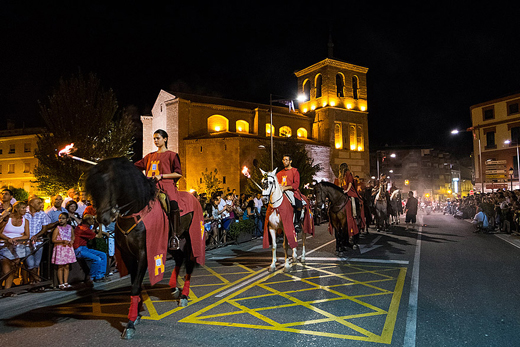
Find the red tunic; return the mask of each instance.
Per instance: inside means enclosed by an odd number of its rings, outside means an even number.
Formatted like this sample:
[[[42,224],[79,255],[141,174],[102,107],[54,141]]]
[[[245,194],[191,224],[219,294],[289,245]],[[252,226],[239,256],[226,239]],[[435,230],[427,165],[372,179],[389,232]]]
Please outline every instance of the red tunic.
[[[284,169],[277,173],[277,177],[278,181],[281,186],[291,186],[293,189],[294,195],[298,200],[302,200],[301,194],[299,190],[300,180],[300,175],[297,169],[294,167],[288,170],[284,168]]]
[[[356,184],[353,177],[352,173],[350,171],[346,171],[343,178],[336,178],[334,182],[334,184],[340,186],[345,191],[348,187],[349,183],[351,183],[351,187],[350,188],[346,193],[349,197],[354,197],[359,198],[359,196],[356,188]]]
[[[75,250],[81,246],[87,246],[87,241],[95,238],[96,237],[96,233],[92,231],[88,225],[84,224],[81,224],[76,227],[74,231],[74,235],[75,237],[73,246]]]
[[[153,177],[157,175],[175,173],[182,175],[182,171],[179,157],[177,153],[172,151],[167,151],[160,153],[156,152],[148,153],[145,157],[133,164],[140,170],[144,170],[147,177]],[[170,179],[164,178],[157,182],[158,188],[166,192],[171,200],[178,201],[178,192],[176,184],[179,179]]]

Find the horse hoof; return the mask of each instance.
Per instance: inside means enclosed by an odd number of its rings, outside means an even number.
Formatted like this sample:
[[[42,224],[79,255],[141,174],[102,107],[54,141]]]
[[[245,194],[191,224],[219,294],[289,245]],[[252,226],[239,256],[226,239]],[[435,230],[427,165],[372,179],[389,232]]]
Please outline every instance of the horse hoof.
[[[174,300],[178,300],[181,296],[181,289],[179,288],[174,288],[176,289],[172,290],[171,294]]]
[[[179,306],[182,307],[187,307],[188,305],[188,297],[184,295],[182,295],[179,301]]]
[[[301,263],[305,263],[306,261],[305,256],[302,256],[300,259]]]
[[[289,265],[288,267],[284,267],[284,268],[283,272],[286,273],[287,273],[291,272],[291,268]]]
[[[122,333],[121,338],[124,339],[128,340],[133,338],[135,334],[135,328],[125,328]]]
[[[133,321],[134,326],[139,324],[141,321],[141,317],[143,316],[139,315],[138,316],[134,322]]]
[[[358,250],[359,248],[360,247],[356,244],[354,244],[352,248],[354,249],[352,250]]]
[[[268,268],[268,272],[271,273],[275,271],[275,266],[271,266]]]

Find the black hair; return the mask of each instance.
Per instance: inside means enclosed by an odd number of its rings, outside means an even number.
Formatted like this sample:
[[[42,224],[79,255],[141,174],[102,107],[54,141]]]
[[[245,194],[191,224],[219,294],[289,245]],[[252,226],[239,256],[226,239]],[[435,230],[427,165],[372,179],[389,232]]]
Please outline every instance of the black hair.
[[[7,188],[3,188],[5,189],[2,189],[2,192],[6,191],[9,192],[10,195],[13,196],[13,191]]]
[[[63,212],[58,215],[60,216],[64,215],[67,219],[69,218],[69,214],[67,212]]]
[[[158,134],[165,139],[169,138],[168,137],[168,136],[167,132],[161,129],[159,129],[155,131],[154,134]],[[169,148],[167,146],[167,142],[169,141],[165,140],[165,148]]]
[[[282,156],[282,160],[284,157],[288,157],[291,162],[292,160],[292,156],[289,154],[285,154]]]
[[[73,200],[70,200],[66,203],[65,208],[67,211],[70,205],[71,206],[73,204],[77,205],[76,206],[76,210],[77,210],[79,206],[78,206],[77,202]]]

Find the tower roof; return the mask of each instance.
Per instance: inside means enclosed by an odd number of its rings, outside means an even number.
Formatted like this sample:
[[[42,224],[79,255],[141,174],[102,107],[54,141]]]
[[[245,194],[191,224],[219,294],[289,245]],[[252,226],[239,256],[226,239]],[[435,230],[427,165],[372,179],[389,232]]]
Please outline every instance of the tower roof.
[[[295,72],[296,77],[300,77],[311,72],[319,69],[325,66],[333,66],[338,68],[343,69],[354,71],[367,74],[368,68],[356,65],[341,61],[336,59],[327,58],[306,68]]]

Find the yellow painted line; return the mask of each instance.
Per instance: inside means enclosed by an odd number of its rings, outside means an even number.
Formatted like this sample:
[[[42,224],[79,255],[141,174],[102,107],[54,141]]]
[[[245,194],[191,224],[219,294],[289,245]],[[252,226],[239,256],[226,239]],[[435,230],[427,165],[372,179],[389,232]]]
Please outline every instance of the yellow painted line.
[[[277,271],[235,292],[179,321],[185,323],[200,324],[279,331],[331,337],[335,338],[385,343],[391,343],[394,328],[406,274],[406,268],[383,268],[375,269],[369,265],[365,271],[359,267],[355,274],[373,274],[383,277],[379,279],[366,281],[355,280],[347,275],[332,273],[323,268],[310,267],[315,271],[322,272],[324,276],[313,277],[313,279],[334,276],[350,282],[349,283],[326,286],[311,282],[306,278],[297,277],[298,273],[288,274]],[[325,316],[318,319],[281,324],[259,312],[264,311],[283,308],[301,306]],[[312,304],[339,300],[348,300],[367,307],[372,312],[341,316],[336,316],[321,309],[312,306]],[[323,332],[311,330],[291,328],[297,326],[324,323],[333,321],[338,322],[365,336]],[[369,317],[386,315],[384,327],[380,336],[348,321],[350,319]],[[275,295],[279,295],[293,302],[288,304],[251,309],[239,303],[247,300],[270,297]],[[318,289],[326,290],[338,297],[334,298],[303,301],[291,296],[291,293],[303,292]],[[216,321],[208,321],[203,319],[216,318],[244,314],[258,318],[267,324],[265,325]],[[374,293],[351,296],[338,292],[331,288],[355,284],[359,284],[379,291]],[[384,295],[392,295],[388,311],[358,299]],[[296,290],[281,291],[270,287],[272,285],[299,281],[307,284],[312,287]],[[203,314],[224,303],[228,303],[236,307],[241,311],[236,311],[206,315]],[[269,291],[267,294],[236,298],[253,287],[257,287]],[[392,281],[397,281],[393,291],[374,286],[378,283]],[[287,280],[269,282],[274,276],[279,275],[280,273],[291,278]],[[384,271],[399,271],[397,277],[380,273]]]
[[[148,318],[154,320],[159,316],[146,290],[142,290],[141,294],[143,299],[143,303],[147,310],[150,316],[146,318]]]
[[[102,314],[102,312],[99,295],[95,294],[92,297],[92,310],[93,314],[98,315]]]
[[[229,282],[228,280],[221,275],[219,274],[214,270],[210,268],[205,265],[204,264],[204,269],[205,269],[211,273],[214,276],[221,280],[223,283],[228,284]]]

